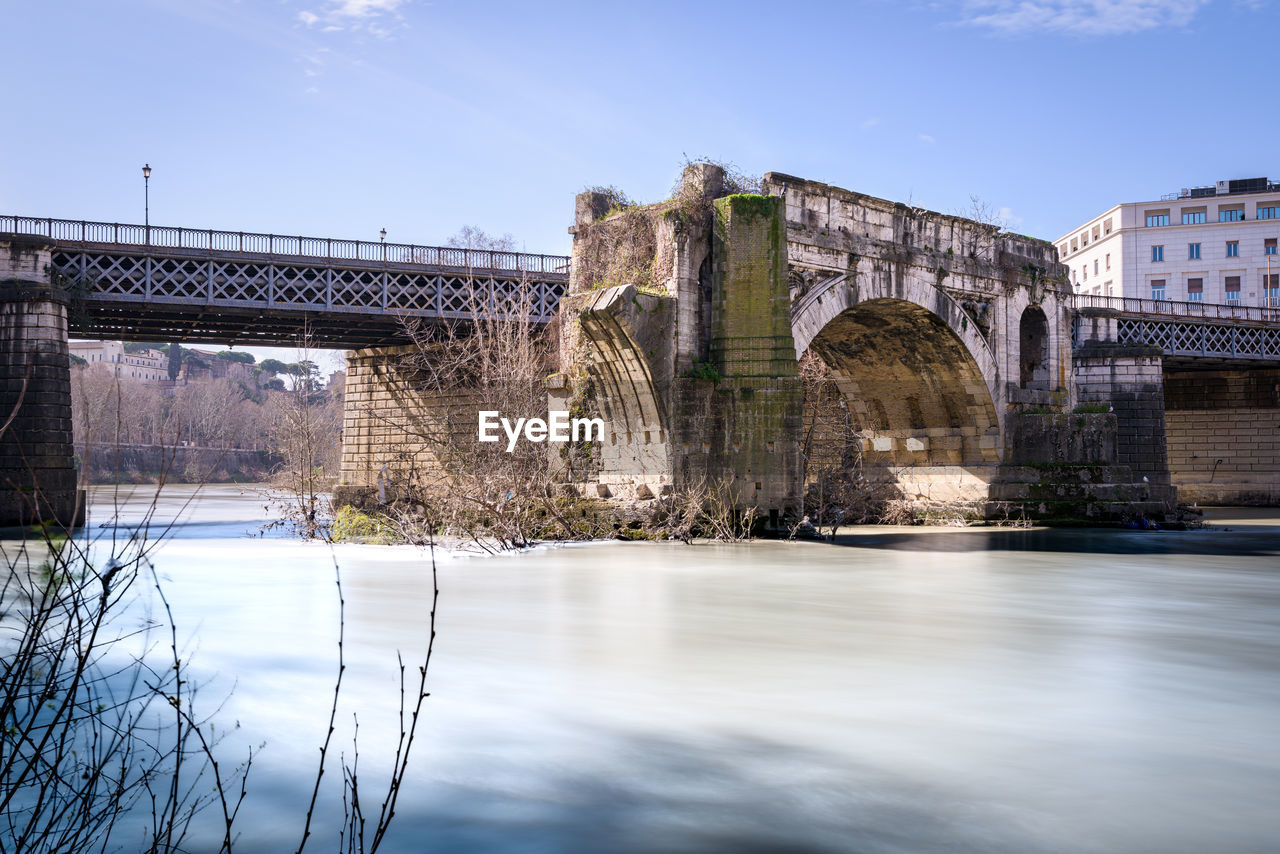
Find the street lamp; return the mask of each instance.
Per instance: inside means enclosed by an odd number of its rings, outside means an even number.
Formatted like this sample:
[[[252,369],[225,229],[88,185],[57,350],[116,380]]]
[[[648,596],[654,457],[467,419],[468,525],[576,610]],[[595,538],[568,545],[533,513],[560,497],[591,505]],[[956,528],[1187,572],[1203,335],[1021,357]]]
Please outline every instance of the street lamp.
[[[144,227],[146,235],[146,242],[149,246],[149,179],[151,172],[151,167],[147,163],[142,168],[144,179]]]
[[[380,231],[380,242],[385,243],[385,240],[387,232],[384,226]]]

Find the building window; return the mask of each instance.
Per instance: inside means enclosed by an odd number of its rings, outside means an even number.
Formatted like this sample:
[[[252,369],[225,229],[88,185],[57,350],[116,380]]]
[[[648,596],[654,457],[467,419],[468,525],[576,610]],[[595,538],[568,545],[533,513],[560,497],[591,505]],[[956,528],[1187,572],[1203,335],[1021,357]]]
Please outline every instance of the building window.
[[[1261,220],[1272,219],[1280,219],[1280,207],[1274,206],[1270,206],[1268,207],[1259,207],[1257,210],[1257,219]]]
[[[1183,212],[1181,221],[1183,225],[1198,224],[1204,224],[1206,221],[1206,212],[1202,210],[1198,211]]]
[[[1088,271],[1087,264],[1081,268],[1082,276],[1082,281],[1087,283],[1088,279]]]
[[[1264,239],[1264,254],[1269,255],[1277,255],[1277,238]]]
[[[1110,253],[1107,253],[1105,257],[1105,269],[1109,271],[1111,268]]]
[[[1263,304],[1268,307],[1280,307],[1280,273],[1275,273],[1271,274],[1263,274],[1262,278],[1263,290]]]
[[[1164,259],[1163,245],[1157,245],[1151,247],[1151,262],[1162,262]]]
[[[1092,238],[1095,242],[1100,238],[1100,226],[1094,226],[1092,230]]]
[[[1231,258],[1239,257],[1239,245],[1238,241],[1228,241],[1226,244],[1226,257]]]
[[[1225,210],[1219,209],[1219,222],[1238,222],[1244,220],[1244,213],[1243,209],[1229,209]]]
[[[1112,219],[1107,219],[1104,223],[1103,233],[1108,235],[1112,232],[1113,228]]]
[[[1146,223],[1147,227],[1153,227],[1168,226],[1170,223],[1170,215],[1166,213],[1153,214],[1149,213],[1146,216]]]
[[[1094,271],[1095,277],[1099,272],[1099,262],[1096,258],[1094,261],[1094,268],[1093,273]]]
[[[1188,301],[1193,302],[1199,302],[1203,301],[1203,278],[1188,278],[1187,283]]]
[[[1188,260],[1197,260],[1201,258],[1201,243],[1190,243],[1188,246]]]
[[[1224,280],[1224,293],[1227,304],[1240,304],[1240,290],[1241,276],[1227,276]]]
[[[1165,279],[1153,279],[1151,282],[1151,299],[1157,301],[1164,301],[1166,297]]]
[[[1263,274],[1262,279],[1263,288],[1262,292],[1263,296],[1263,305],[1270,307],[1280,307],[1280,273],[1275,273],[1271,274]]]

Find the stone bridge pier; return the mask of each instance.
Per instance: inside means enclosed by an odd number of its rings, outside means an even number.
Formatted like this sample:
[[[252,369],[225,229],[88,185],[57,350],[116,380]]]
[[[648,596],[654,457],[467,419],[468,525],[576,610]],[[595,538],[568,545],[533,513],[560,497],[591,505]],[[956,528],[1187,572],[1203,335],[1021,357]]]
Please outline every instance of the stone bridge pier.
[[[795,512],[812,478],[804,452],[804,387],[798,379],[798,361],[809,353],[829,369],[848,428],[841,456],[887,493],[920,504],[965,500],[982,513],[1008,512],[1011,505],[1040,518],[1099,518],[1165,511],[1173,497],[1163,453],[1162,405],[1143,354],[1093,351],[1080,361],[1073,353],[1071,290],[1052,245],[963,218],[926,211],[774,172],[765,176],[762,195],[733,193],[717,166],[690,166],[676,197],[658,205],[621,207],[591,192],[577,198],[571,288],[563,303],[566,325],[562,362],[570,381],[564,397],[589,397],[610,426],[596,473],[601,493],[634,499],[711,480],[729,485],[736,500],[779,515]]]
[[[705,164],[688,167],[678,194],[663,204],[612,209],[608,197],[587,192],[577,198],[570,294],[563,301],[562,365],[569,382],[561,393],[563,400],[579,399],[605,420],[608,432],[594,472],[597,494],[627,499],[644,499],[676,490],[709,490],[775,520],[800,508],[803,476],[799,448],[801,399],[787,288],[787,250],[780,199],[726,192],[724,170]]]
[[[73,456],[67,310],[69,301],[67,294],[50,282],[50,244],[45,238],[3,234],[0,238],[0,488],[0,526],[50,524],[67,527],[83,524],[85,508],[83,491],[78,490]]]

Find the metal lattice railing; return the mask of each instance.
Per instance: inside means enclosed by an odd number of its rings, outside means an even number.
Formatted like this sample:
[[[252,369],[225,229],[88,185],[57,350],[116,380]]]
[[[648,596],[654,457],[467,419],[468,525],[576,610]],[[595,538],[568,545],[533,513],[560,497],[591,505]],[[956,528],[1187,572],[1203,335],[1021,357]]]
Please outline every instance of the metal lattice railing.
[[[1141,344],[1160,347],[1167,355],[1274,360],[1280,360],[1280,327],[1273,327],[1131,318],[1122,318],[1117,321],[1117,339],[1120,344]]]
[[[570,259],[566,256],[298,236],[156,226],[0,215],[0,231],[43,236],[62,244],[84,244],[152,249],[186,249],[217,253],[242,253],[284,257],[459,268],[510,273],[568,274]]]
[[[1072,297],[1073,306],[1076,310],[1089,309],[1110,309],[1124,314],[1183,317],[1210,320],[1226,320],[1280,323],[1280,307],[1254,306],[1144,299],[1123,297],[1077,294]]]
[[[1237,323],[1219,323],[1159,318],[1122,317],[1117,319],[1116,336],[1119,344],[1136,344],[1158,347],[1168,356],[1262,360],[1280,360],[1280,325]],[[1080,343],[1080,318],[1076,318],[1073,333],[1076,345]]]
[[[238,259],[228,256],[205,258],[183,258],[59,247],[53,252],[52,265],[74,283],[82,283],[88,300],[122,303],[247,307],[468,319],[475,312],[477,297],[492,305],[526,305],[533,319],[545,321],[554,317],[567,286],[567,277],[496,271],[450,272],[446,270],[378,269],[342,267],[333,264],[311,265],[283,260]]]

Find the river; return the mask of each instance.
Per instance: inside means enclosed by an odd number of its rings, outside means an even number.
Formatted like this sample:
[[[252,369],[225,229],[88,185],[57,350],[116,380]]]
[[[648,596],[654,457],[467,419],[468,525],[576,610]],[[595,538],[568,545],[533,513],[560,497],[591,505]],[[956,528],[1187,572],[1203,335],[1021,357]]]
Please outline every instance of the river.
[[[388,850],[463,852],[1275,852],[1280,833],[1280,512],[1218,509],[1209,529],[1189,532],[863,529],[834,544],[761,542],[740,545],[615,543],[545,548],[521,555],[440,557],[439,632],[424,719]],[[209,705],[230,694],[218,720],[241,725],[221,747],[230,757],[265,742],[252,771],[239,852],[267,852],[295,846],[334,687],[338,622],[335,561],[346,592],[346,694],[339,721],[360,714],[362,778],[368,800],[394,734],[397,648],[413,672],[424,645],[431,584],[427,554],[411,547],[327,546],[253,534],[269,515],[260,497],[230,485],[202,490],[155,557],[181,628],[194,645],[192,670]],[[134,486],[122,498],[120,525],[134,521],[151,492]],[[192,490],[176,486],[160,498],[159,517],[176,515]],[[111,525],[110,492],[97,489],[91,523]]]

